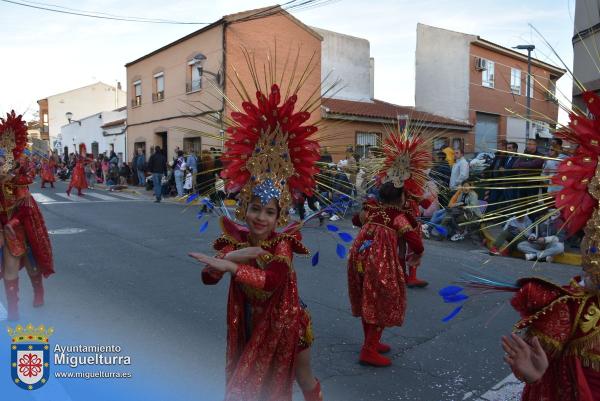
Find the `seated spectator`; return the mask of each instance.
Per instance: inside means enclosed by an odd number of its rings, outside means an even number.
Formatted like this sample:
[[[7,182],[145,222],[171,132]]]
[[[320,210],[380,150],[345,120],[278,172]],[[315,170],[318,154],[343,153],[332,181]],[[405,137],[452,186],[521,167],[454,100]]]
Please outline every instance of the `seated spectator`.
[[[131,176],[131,170],[127,163],[124,162],[119,170],[119,179],[120,185],[127,185],[129,180]]]
[[[474,190],[472,181],[466,180],[453,196],[450,201],[441,225],[448,230],[448,235],[451,235],[451,241],[460,241],[464,239],[467,231],[464,227],[464,223],[472,222],[481,218],[482,214],[477,194]]]
[[[516,247],[525,254],[525,259],[529,261],[533,260],[551,262],[553,261],[555,256],[564,253],[564,243],[565,237],[564,230],[561,230],[563,223],[559,211],[555,211],[553,215],[547,220],[538,226],[535,234],[531,234],[526,241],[520,242]]]
[[[501,254],[505,256],[517,248],[517,244],[512,241],[519,236],[527,239],[531,234],[531,227],[532,223],[528,216],[521,216],[519,217],[514,217],[508,220],[504,226],[502,231],[494,241],[492,246],[490,249],[490,254],[497,256]],[[504,245],[507,241],[510,245],[501,251],[500,250]]]

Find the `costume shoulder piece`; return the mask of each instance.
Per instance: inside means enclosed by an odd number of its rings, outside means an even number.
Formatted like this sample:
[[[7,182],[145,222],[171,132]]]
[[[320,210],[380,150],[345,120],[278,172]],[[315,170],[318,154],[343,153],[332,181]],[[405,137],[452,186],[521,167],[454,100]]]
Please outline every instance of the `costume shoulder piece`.
[[[247,243],[248,228],[236,223],[230,219],[224,216],[220,217],[220,222],[222,231],[222,235],[214,241],[213,248],[216,250],[221,250],[226,246],[231,245],[237,248]]]

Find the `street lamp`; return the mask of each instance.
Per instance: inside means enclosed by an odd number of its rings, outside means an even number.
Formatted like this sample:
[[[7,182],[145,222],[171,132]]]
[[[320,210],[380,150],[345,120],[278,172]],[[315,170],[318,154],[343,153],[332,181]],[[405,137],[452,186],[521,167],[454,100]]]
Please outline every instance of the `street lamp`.
[[[216,81],[219,86],[222,86],[222,81],[221,72],[214,73],[210,71],[207,71],[202,68],[202,74],[207,74],[214,77]],[[197,65],[203,61],[207,60],[207,58],[204,54],[200,53],[198,53],[192,58],[196,61]]]
[[[65,115],[70,125],[71,121],[72,122],[73,117],[73,113],[69,111],[70,112],[66,112]],[[81,121],[75,120],[73,120],[73,121],[78,123],[81,127]]]
[[[531,112],[530,108],[531,100],[531,95],[530,91],[531,85],[530,86],[531,74],[531,51],[535,50],[535,45],[519,45],[512,48],[522,50],[527,50],[528,54],[527,60],[528,66],[528,70],[526,84],[526,109],[527,114],[526,127],[526,139],[529,139],[530,126]]]

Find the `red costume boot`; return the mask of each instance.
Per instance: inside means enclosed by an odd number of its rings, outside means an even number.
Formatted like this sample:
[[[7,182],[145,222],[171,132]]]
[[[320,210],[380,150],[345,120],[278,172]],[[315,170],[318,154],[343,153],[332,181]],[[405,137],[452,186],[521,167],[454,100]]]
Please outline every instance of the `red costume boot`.
[[[385,367],[391,365],[391,360],[381,355],[377,351],[377,347],[383,330],[379,327],[374,325],[368,324],[367,327],[367,337],[362,349],[361,350],[359,360],[360,363],[377,367]]]
[[[323,401],[323,397],[319,380],[315,378],[317,384],[315,386],[312,390],[308,391],[303,391],[303,394],[305,401]]]
[[[44,305],[44,295],[43,278],[41,272],[36,275],[30,275],[31,282],[33,287],[34,293],[33,307],[40,307]]]
[[[70,196],[71,194],[71,187],[67,187],[69,188],[66,190],[67,195]]]
[[[418,279],[416,274],[417,270],[417,266],[413,266],[409,267],[409,275],[406,281],[407,286],[410,288],[419,287],[417,288],[422,288],[427,286],[429,282],[422,280]]]
[[[78,191],[77,195],[81,197],[82,195],[83,197],[83,194],[81,190],[82,189],[78,189]]]
[[[19,279],[17,278],[10,280],[4,279],[4,283],[7,299],[8,315],[7,319],[10,321],[15,321],[19,319],[18,304]]]
[[[390,351],[392,348],[388,345],[379,341],[377,345],[377,352],[382,353],[386,353]],[[369,326],[365,321],[361,319],[365,340],[366,344],[368,326]]]

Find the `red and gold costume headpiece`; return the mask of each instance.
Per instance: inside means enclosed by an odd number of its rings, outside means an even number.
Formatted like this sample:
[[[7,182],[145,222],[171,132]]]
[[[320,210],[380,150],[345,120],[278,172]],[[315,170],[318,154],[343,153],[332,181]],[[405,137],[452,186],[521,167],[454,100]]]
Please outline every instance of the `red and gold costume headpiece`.
[[[26,124],[22,119],[22,115],[16,115],[14,110],[7,114],[6,118],[0,118],[0,156],[4,156],[6,161],[4,165],[1,168],[2,172],[6,173],[14,167],[14,164],[25,150],[27,143],[27,128]]]
[[[588,91],[583,93],[590,116],[572,112],[570,116],[570,124],[555,134],[577,145],[574,155],[565,159],[560,163],[557,174],[553,177],[552,182],[563,187],[556,196],[555,203],[560,210],[569,234],[573,234],[584,228],[585,235],[581,246],[583,271],[588,275],[596,289],[600,290],[600,211],[599,207],[600,197],[600,166],[598,162],[600,155],[600,97],[593,92]]]
[[[278,226],[285,226],[288,221],[288,213],[293,197],[302,193],[308,196],[312,195],[315,184],[314,176],[319,170],[314,166],[320,156],[318,143],[311,138],[317,131],[317,126],[304,124],[310,117],[310,112],[306,110],[294,112],[297,96],[296,92],[282,101],[279,87],[274,83],[268,96],[260,91],[256,91],[256,104],[246,100],[242,104],[243,112],[232,112],[231,116],[236,124],[226,129],[229,137],[225,144],[226,150],[222,157],[225,167],[220,175],[226,180],[226,189],[230,192],[240,192],[240,204],[236,214],[238,218],[243,219],[248,205],[253,197],[260,197],[261,203],[266,204],[272,199],[277,199],[280,210]]]

